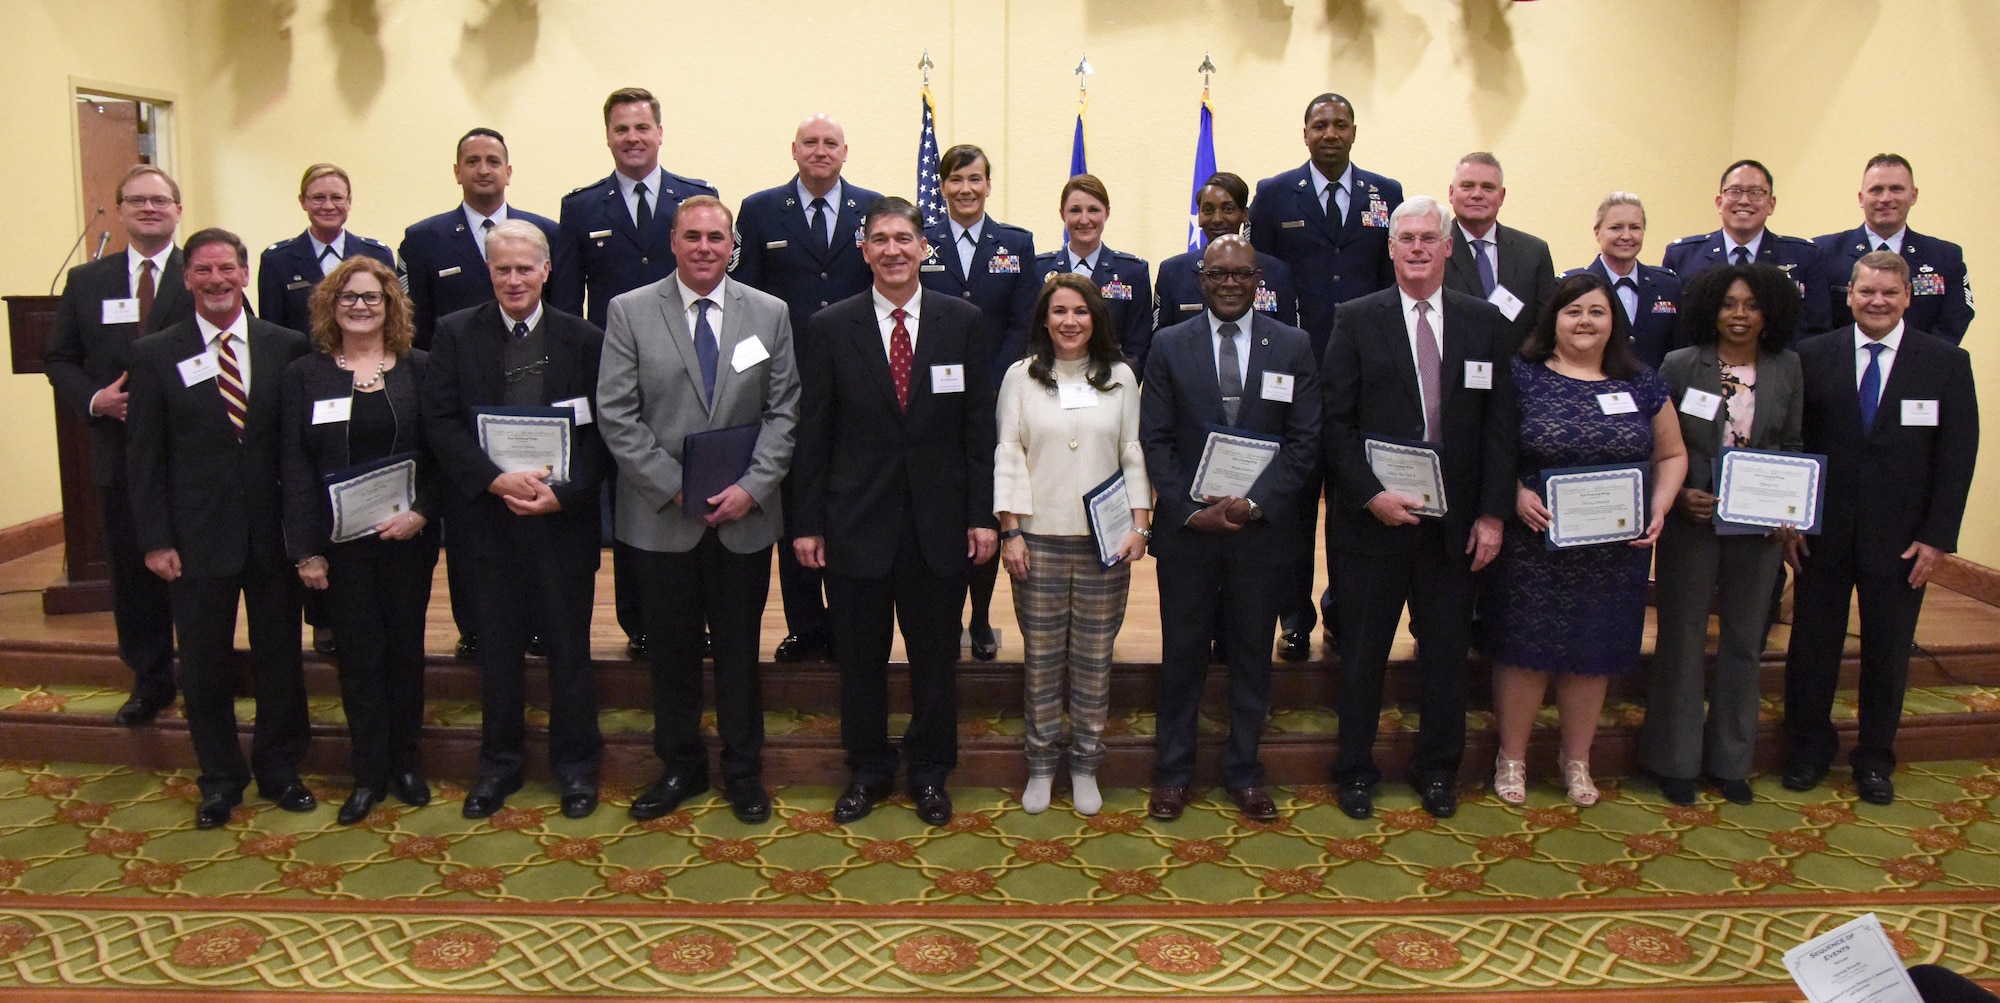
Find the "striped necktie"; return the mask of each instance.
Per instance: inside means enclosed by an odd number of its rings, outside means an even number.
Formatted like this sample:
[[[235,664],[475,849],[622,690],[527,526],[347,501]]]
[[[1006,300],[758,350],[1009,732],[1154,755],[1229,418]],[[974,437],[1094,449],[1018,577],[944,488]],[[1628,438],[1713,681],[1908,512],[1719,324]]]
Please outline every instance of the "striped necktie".
[[[247,409],[247,389],[234,347],[235,338],[225,332],[217,338],[217,356],[219,368],[217,387],[239,443],[243,439]]]

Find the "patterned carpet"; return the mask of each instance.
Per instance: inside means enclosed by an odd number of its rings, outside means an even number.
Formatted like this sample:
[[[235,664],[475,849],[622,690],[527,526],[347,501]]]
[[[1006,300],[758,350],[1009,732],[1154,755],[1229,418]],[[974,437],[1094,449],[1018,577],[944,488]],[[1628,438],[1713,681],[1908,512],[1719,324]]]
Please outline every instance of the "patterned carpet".
[[[1901,800],[1887,809],[1859,804],[1844,782],[1800,796],[1760,778],[1757,804],[1672,808],[1640,782],[1608,789],[1604,804],[1578,811],[1544,785],[1518,810],[1472,788],[1455,819],[1431,820],[1406,788],[1383,785],[1374,821],[1346,820],[1323,787],[1283,791],[1284,820],[1255,826],[1212,799],[1171,825],[1145,819],[1143,791],[1110,791],[1102,815],[1080,819],[1060,797],[1051,812],[1028,817],[1005,791],[959,789],[957,818],[932,831],[895,801],[853,827],[832,823],[827,789],[782,788],[772,823],[746,828],[715,798],[651,823],[630,823],[618,789],[592,819],[562,819],[547,785],[532,784],[490,821],[461,819],[450,786],[430,808],[386,807],[352,830],[333,824],[342,787],[322,785],[320,811],[292,816],[254,798],[223,831],[194,831],[189,775],[18,761],[0,763],[0,995],[68,987],[95,998],[176,990],[452,995],[591,994],[615,997],[1087,995],[1097,997],[1559,993],[1572,1000],[1640,989],[1715,1001],[1797,998],[1780,962],[1785,948],[1868,910],[1880,914],[1906,957],[2000,979],[2000,760],[1916,764],[1897,776]]]

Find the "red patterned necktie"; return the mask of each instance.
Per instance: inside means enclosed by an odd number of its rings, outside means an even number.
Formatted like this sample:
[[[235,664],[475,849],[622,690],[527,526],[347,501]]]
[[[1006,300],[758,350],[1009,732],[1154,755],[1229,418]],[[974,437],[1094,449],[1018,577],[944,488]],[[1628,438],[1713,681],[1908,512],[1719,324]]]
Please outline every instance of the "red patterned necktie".
[[[238,440],[242,441],[245,425],[247,393],[233,346],[234,338],[224,333],[219,339],[217,355],[219,370],[217,386]]]
[[[889,366],[899,409],[906,411],[908,407],[913,360],[913,347],[909,332],[904,322],[909,315],[905,309],[897,308],[890,314],[895,323],[891,333],[889,352]]]
[[[139,321],[136,330],[143,331],[156,297],[156,280],[154,274],[154,262],[150,259],[143,259],[136,294]]]

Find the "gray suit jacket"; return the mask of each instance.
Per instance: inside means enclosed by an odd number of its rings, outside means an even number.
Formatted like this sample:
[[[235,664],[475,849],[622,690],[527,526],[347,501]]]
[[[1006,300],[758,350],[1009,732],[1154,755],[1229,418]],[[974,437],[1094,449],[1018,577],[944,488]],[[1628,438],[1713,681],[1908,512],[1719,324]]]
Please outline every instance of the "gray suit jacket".
[[[714,401],[705,398],[699,364],[676,273],[611,299],[598,385],[598,423],[618,468],[615,538],[641,550],[686,553],[699,543],[706,525],[672,501],[682,489],[684,439],[693,433],[754,423],[762,425],[750,467],[737,483],[758,503],[746,517],[719,528],[720,541],[733,552],[750,553],[775,543],[784,523],[779,489],[792,461],[800,391],[787,306],[783,301],[727,277],[714,294],[723,302]],[[738,371],[734,364],[740,344],[760,341],[767,357]],[[702,499],[687,498],[683,504],[696,511],[706,511]]]
[[[1788,349],[1775,354],[1759,353],[1755,389],[1756,405],[1752,423],[1751,449],[1798,451],[1803,448],[1804,387],[1798,354]],[[1679,420],[1688,455],[1688,473],[1683,487],[1713,492],[1713,465],[1722,450],[1727,418],[1721,405],[1713,422],[1680,409]],[[1679,410],[1690,387],[1719,396],[1722,392],[1719,364],[1714,344],[1677,349],[1666,356],[1658,373],[1672,391],[1674,403]]]

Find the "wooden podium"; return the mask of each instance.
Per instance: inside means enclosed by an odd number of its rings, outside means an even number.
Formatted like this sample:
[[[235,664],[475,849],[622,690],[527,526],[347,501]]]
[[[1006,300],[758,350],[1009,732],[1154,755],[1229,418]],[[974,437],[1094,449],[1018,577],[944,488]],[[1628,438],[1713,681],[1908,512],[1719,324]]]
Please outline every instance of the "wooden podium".
[[[100,491],[93,482],[91,438],[87,422],[57,400],[55,406],[65,550],[65,580],[46,588],[42,594],[45,615],[102,611],[111,609],[110,575],[100,512]],[[53,333],[59,297],[50,295],[5,295],[11,340],[12,370],[15,374],[40,374],[45,371],[44,356]]]

